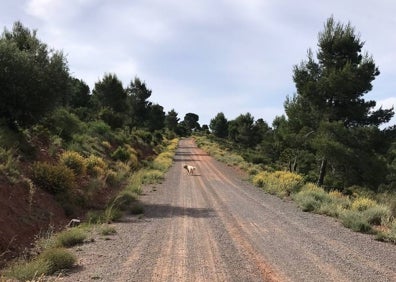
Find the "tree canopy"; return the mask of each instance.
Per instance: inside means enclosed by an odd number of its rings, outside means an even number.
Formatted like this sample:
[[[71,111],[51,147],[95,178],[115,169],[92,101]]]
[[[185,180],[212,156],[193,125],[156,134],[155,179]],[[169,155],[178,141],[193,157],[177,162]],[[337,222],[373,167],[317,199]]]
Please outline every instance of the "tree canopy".
[[[210,128],[215,136],[222,138],[226,138],[228,135],[228,121],[225,117],[223,112],[219,112],[210,122]]]
[[[287,99],[285,103],[285,111],[288,117],[289,132],[293,132],[293,138],[299,138],[306,145],[311,145],[317,157],[321,159],[318,177],[318,184],[323,185],[327,166],[329,162],[338,176],[339,181],[344,185],[361,182],[362,178],[369,172],[367,165],[363,166],[356,160],[356,156],[360,156],[360,163],[377,163],[376,167],[381,170],[379,158],[375,147],[370,150],[365,149],[367,142],[357,138],[367,138],[373,127],[377,127],[381,124],[390,120],[394,114],[393,108],[385,110],[381,109],[375,110],[376,102],[372,100],[365,101],[364,97],[372,88],[372,82],[380,73],[372,57],[362,51],[364,44],[349,22],[345,25],[336,21],[332,17],[327,20],[323,31],[319,33],[317,59],[316,61],[312,51],[308,50],[308,59],[295,66],[293,72],[293,79],[296,85],[297,93],[292,99]],[[302,140],[308,138],[307,132],[313,133],[308,140]],[[358,143],[354,140],[364,141]],[[362,135],[362,131],[368,132]],[[354,176],[350,175],[353,170]]]
[[[0,39],[0,117],[4,119],[11,127],[20,126],[28,126],[35,123],[45,114],[52,110],[66,99],[69,92],[69,72],[66,59],[61,51],[55,51],[51,50],[42,42],[36,37],[36,31],[31,31],[25,27],[20,22],[16,22],[11,31],[5,30]]]

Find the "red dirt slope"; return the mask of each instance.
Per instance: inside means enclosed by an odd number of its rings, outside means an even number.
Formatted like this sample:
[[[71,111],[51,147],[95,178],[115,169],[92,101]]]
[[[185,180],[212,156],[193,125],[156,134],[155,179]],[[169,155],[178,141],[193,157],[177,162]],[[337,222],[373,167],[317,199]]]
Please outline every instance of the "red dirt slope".
[[[67,220],[61,206],[54,200],[52,195],[37,189],[32,197],[30,197],[29,189],[22,184],[10,185],[4,178],[0,178],[0,267],[4,265],[6,261],[18,255],[25,249],[30,247],[36,236],[41,232],[45,232],[52,228],[58,229],[66,224]]]

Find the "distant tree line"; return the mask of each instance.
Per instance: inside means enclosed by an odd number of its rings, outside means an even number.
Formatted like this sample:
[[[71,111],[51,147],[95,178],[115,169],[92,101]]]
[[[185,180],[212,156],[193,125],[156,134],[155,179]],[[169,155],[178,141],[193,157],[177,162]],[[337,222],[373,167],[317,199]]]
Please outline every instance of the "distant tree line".
[[[307,59],[294,67],[293,78],[298,92],[292,97],[288,97],[284,103],[285,115],[276,117],[270,128],[262,119],[255,120],[249,113],[240,115],[234,120],[228,121],[223,113],[218,113],[210,122],[210,128],[213,135],[230,141],[244,150],[245,156],[252,161],[303,174],[307,179],[329,189],[336,188],[346,189],[354,185],[364,186],[373,190],[396,190],[396,126],[380,129],[380,125],[388,122],[394,115],[393,109],[374,109],[377,102],[363,98],[372,88],[372,82],[380,73],[372,57],[362,51],[363,43],[349,22],[346,26],[329,18],[318,38],[318,50],[315,57],[310,49]]]
[[[161,105],[149,101],[152,92],[146,84],[136,76],[125,89],[116,74],[106,73],[94,86],[93,90],[82,80],[71,76],[66,58],[62,52],[51,49],[37,38],[37,31],[28,29],[20,22],[15,22],[11,31],[5,29],[0,38],[0,115],[1,123],[16,131],[29,127],[42,121],[57,109],[62,108],[75,115],[83,121],[102,120],[114,129],[121,128],[141,128],[153,132],[159,130],[168,130],[182,136],[191,134],[193,130],[201,130],[199,123],[199,116],[193,113],[187,113],[181,122],[174,108],[166,114]]]

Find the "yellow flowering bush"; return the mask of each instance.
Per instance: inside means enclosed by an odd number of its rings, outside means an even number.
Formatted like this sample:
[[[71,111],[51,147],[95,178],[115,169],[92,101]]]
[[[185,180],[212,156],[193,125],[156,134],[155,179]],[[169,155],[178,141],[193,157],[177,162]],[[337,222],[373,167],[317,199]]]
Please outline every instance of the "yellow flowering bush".
[[[68,167],[73,170],[76,175],[84,175],[86,172],[86,167],[84,157],[79,154],[78,152],[72,151],[66,151],[61,154],[60,159],[60,163]]]
[[[153,168],[163,171],[165,171],[172,165],[173,159],[173,154],[170,152],[164,152],[162,153],[161,153],[154,159],[153,164]]]
[[[377,205],[377,202],[371,199],[365,197],[361,197],[356,199],[355,199],[352,204],[351,209],[357,211],[364,211],[368,209]]]
[[[269,172],[263,171],[258,173],[253,177],[252,181],[254,185],[259,187],[263,188],[268,178]]]
[[[277,196],[284,197],[289,195],[293,192],[296,192],[303,184],[303,179],[300,175],[293,173],[285,171],[276,171],[271,173],[263,171],[257,174],[253,178],[253,182],[256,186],[261,187],[269,193],[279,195]]]
[[[89,175],[98,177],[104,175],[107,168],[107,165],[104,160],[100,157],[94,155],[90,155],[89,157],[85,159],[85,163],[87,171],[87,172]]]
[[[175,151],[177,148],[179,139],[178,138],[174,138],[176,139],[171,139],[173,140],[169,141],[169,145],[167,146],[167,150],[170,151]]]
[[[340,191],[336,190],[333,190],[329,192],[330,197],[335,198],[345,198],[345,197]]]
[[[39,162],[33,163],[32,170],[33,173],[32,178],[34,184],[49,192],[53,194],[68,192],[74,188],[75,180],[75,176],[72,169],[63,165],[52,165],[47,163]]]

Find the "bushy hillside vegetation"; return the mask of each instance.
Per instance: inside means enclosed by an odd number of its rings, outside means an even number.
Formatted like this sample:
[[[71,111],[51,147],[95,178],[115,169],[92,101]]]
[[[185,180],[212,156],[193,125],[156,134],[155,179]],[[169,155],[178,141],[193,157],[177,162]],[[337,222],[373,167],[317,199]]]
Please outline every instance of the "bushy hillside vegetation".
[[[51,49],[37,37],[37,33],[16,22],[11,30],[5,29],[0,38],[0,214],[2,221],[0,236],[0,265],[28,245],[40,231],[63,228],[70,218],[78,217],[91,222],[107,222],[117,219],[125,212],[141,212],[141,207],[136,203],[143,184],[162,180],[165,171],[172,162],[172,157],[177,145],[177,136],[188,135],[193,130],[199,130],[198,115],[190,113],[181,121],[173,109],[167,115],[161,106],[150,101],[151,91],[145,83],[135,76],[125,88],[115,74],[104,74],[91,91],[85,82],[71,76],[66,59],[62,52]]]
[[[352,230],[367,233],[376,234],[377,239],[394,243],[396,243],[396,191],[376,192],[363,187],[355,186],[344,189],[325,189],[309,181],[304,175],[286,170],[280,170],[275,166],[271,166],[260,164],[255,164],[243,158],[239,153],[244,152],[235,148],[230,148],[229,143],[221,139],[210,136],[195,136],[197,145],[215,158],[229,165],[240,169],[245,172],[249,180],[256,186],[271,194],[275,195],[281,198],[290,199],[294,200],[303,211],[312,212],[323,214],[337,218],[341,223]]]

